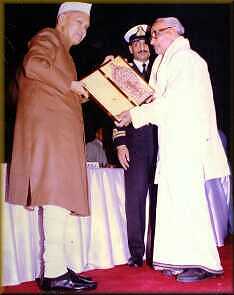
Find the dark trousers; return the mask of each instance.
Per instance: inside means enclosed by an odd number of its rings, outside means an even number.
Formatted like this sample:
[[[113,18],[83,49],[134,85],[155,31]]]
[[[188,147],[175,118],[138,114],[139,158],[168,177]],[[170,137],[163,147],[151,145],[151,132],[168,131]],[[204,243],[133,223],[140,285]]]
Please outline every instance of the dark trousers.
[[[148,256],[147,261],[150,265],[152,262],[152,255],[154,238],[156,201],[156,188],[153,183],[154,179],[154,172],[153,159],[151,155],[143,152],[144,151],[135,153],[130,150],[130,167],[125,172],[125,181],[126,207],[125,205],[127,222],[128,244],[130,253],[132,257],[137,257],[142,258],[145,252],[144,237],[145,232],[146,200],[148,189],[150,194],[149,207],[149,212],[148,241],[146,255]]]
[[[157,185],[155,184],[151,184],[149,188],[149,209],[148,228],[147,235],[146,254],[146,261],[148,265],[152,266],[153,262],[153,252],[154,246],[155,228],[156,216],[157,192]]]

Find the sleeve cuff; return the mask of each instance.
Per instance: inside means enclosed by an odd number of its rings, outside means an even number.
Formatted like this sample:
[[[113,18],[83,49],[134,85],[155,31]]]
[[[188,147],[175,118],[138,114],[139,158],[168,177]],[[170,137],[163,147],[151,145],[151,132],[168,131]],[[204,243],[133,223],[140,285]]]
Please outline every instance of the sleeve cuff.
[[[143,107],[139,107],[137,106],[130,110],[130,114],[134,128],[139,128],[143,126],[148,124],[150,122],[147,120],[147,116],[145,112]]]

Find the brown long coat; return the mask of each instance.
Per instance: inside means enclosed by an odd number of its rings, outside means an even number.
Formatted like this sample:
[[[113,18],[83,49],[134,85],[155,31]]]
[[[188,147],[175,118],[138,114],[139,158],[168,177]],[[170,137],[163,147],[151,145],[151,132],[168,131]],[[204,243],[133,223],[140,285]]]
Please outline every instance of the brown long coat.
[[[21,73],[19,79],[19,93],[12,159],[10,173],[7,201],[15,204],[37,206],[48,204],[60,206],[81,215],[89,215],[87,179],[83,117],[80,99],[70,89],[71,81],[77,79],[75,66],[65,41],[60,33],[55,29],[46,28],[38,33],[29,43],[29,49],[24,59]]]

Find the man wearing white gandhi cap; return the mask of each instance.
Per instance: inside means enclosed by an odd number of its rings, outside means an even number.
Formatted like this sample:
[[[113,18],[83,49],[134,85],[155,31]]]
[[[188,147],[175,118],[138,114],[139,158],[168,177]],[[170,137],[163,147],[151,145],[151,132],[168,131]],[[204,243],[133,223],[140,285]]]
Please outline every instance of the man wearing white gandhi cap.
[[[71,46],[78,45],[85,38],[90,22],[90,15],[91,3],[66,2],[60,5],[55,28],[45,28],[38,32],[28,44],[28,51],[24,58],[21,72],[18,79],[19,87],[17,111],[12,158],[9,181],[9,189],[6,201],[13,204],[21,205],[28,209],[33,210],[40,206],[43,210],[43,267],[39,287],[44,290],[61,290],[79,292],[96,288],[97,284],[91,279],[76,274],[80,271],[81,252],[79,251],[81,243],[76,232],[77,215],[86,216],[90,215],[88,196],[87,178],[84,139],[84,129],[81,104],[88,94],[84,89],[81,82],[77,81],[76,67],[69,52]]]

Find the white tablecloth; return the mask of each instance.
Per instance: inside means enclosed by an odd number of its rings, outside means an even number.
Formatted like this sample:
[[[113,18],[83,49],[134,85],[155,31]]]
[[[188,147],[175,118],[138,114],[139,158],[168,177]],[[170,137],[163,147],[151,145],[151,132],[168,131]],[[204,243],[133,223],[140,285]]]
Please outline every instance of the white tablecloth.
[[[124,204],[125,200],[124,189],[124,174],[122,169],[100,168],[88,168],[88,181],[90,193],[90,199],[91,217],[75,217],[71,216],[71,225],[77,233],[77,238],[80,242],[79,249],[73,252],[73,260],[80,272],[87,270],[101,268],[110,268],[117,265],[126,263],[129,256],[127,241],[126,224]],[[2,218],[3,224],[2,237],[3,241],[2,246],[3,250],[2,257],[2,285],[14,285],[22,282],[34,280],[40,273],[42,242],[41,232],[42,216],[41,208],[37,208],[33,211],[29,211],[20,206],[9,204],[4,202],[5,180],[5,167],[3,167],[2,184]]]

